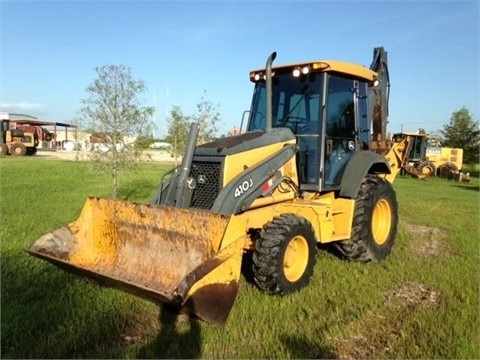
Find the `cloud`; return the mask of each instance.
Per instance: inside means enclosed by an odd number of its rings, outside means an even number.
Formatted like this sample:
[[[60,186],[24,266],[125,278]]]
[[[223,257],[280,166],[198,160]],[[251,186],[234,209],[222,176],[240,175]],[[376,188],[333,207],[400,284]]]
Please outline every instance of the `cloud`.
[[[47,113],[46,107],[44,104],[26,101],[2,101],[0,104],[0,111],[5,112],[11,113],[24,114],[32,116],[41,116]]]

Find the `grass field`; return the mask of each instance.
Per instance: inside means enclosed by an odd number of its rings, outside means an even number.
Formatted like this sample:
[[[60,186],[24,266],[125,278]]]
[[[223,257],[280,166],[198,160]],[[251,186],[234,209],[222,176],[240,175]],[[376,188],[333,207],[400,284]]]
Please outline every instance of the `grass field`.
[[[109,177],[91,173],[84,162],[5,157],[0,159],[1,319],[1,358],[409,358],[480,359],[479,278],[480,251],[479,242],[479,179],[474,177],[468,185],[434,178],[423,181],[400,176],[394,184],[399,202],[400,220],[397,241],[390,259],[377,265],[367,265],[342,261],[326,251],[319,251],[311,285],[297,293],[281,297],[266,295],[257,290],[246,278],[242,278],[238,297],[224,329],[191,319],[119,291],[98,286],[30,256],[23,250],[39,237],[76,219],[88,195],[108,197],[110,190]],[[122,175],[119,184],[119,198],[147,202],[158,185],[160,175],[168,166],[155,163]]]

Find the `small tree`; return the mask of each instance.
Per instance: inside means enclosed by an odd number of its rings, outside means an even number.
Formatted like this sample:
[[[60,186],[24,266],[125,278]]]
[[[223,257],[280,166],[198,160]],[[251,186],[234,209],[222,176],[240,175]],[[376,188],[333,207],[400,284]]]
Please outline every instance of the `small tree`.
[[[147,89],[143,81],[134,79],[129,69],[122,65],[106,65],[95,69],[98,77],[86,88],[87,97],[81,101],[83,106],[80,110],[79,118],[80,124],[86,128],[94,129],[101,141],[100,151],[91,152],[90,159],[97,170],[110,173],[112,177],[112,198],[117,198],[118,176],[120,170],[131,166],[141,159],[141,153],[134,143],[127,140],[152,134],[153,124],[150,120],[154,107],[143,106],[143,101],[138,97]]]
[[[200,129],[198,139],[198,143],[201,144],[211,141],[215,138],[218,131],[218,126],[221,121],[221,116],[218,110],[219,104],[215,105],[209,100],[205,99],[206,93],[204,90],[204,96],[202,96],[200,102],[196,105],[197,111],[192,117],[193,122],[199,123]]]
[[[180,107],[178,106],[173,106],[167,121],[168,125],[166,141],[171,145],[172,151],[171,149],[172,154],[175,158],[175,167],[178,163],[178,158],[184,154],[186,148],[191,122],[198,122],[200,127],[197,143],[202,144],[214,140],[218,131],[218,124],[221,120],[220,114],[217,109],[218,104],[216,106],[210,101],[202,97],[200,101],[197,105],[197,112],[191,116],[184,115]]]
[[[183,155],[185,151],[188,138],[189,130],[190,118],[184,115],[180,107],[178,106],[173,106],[170,112],[170,115],[167,119],[168,126],[167,135],[165,139],[171,146],[171,153],[175,160],[175,168],[178,164],[178,158]]]
[[[155,142],[155,139],[151,135],[149,136],[140,136],[136,138],[135,143],[136,148],[140,150],[145,150],[149,149],[151,145]]]
[[[466,107],[462,107],[460,110],[453,112],[449,123],[444,125],[444,128],[440,132],[442,136],[442,146],[457,148],[462,148],[464,152],[463,158],[465,163],[470,164],[479,162],[479,154],[480,134],[478,121],[474,121],[472,116]]]

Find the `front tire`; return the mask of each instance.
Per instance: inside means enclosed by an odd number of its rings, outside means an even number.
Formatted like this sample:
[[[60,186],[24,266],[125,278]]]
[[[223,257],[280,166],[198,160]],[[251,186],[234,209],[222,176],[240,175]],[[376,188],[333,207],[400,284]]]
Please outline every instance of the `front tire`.
[[[386,259],[391,252],[397,234],[398,214],[398,206],[395,192],[391,184],[386,180],[376,177],[367,177],[362,184],[355,205],[351,239],[334,243],[334,245],[340,252],[344,258],[362,262],[377,262]]]
[[[256,244],[256,248],[253,254],[253,269],[254,281],[260,289],[272,294],[284,294],[296,291],[308,284],[316,261],[316,240],[313,228],[308,220],[295,214],[282,214],[268,223],[261,232]]]
[[[418,169],[423,175],[428,176],[434,176],[436,173],[436,168],[434,164],[432,162],[428,161],[423,161],[418,165]]]
[[[13,156],[24,156],[27,154],[27,150],[26,146],[22,143],[16,143],[11,145],[11,151],[10,151]]]

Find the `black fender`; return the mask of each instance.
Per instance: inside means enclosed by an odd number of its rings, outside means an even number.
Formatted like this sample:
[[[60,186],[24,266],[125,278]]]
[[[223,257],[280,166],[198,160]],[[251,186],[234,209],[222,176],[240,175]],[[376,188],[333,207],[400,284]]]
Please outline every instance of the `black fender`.
[[[219,193],[212,207],[211,211],[215,213],[224,214],[236,214],[246,210],[253,202],[257,198],[262,195],[262,191],[261,186],[268,180],[276,175],[277,181],[274,182],[278,185],[281,181],[281,176],[278,170],[296,154],[297,148],[295,144],[289,144],[263,161],[247,169],[238,175],[227,184]],[[247,184],[240,194],[236,190],[242,187],[242,184]]]
[[[361,185],[367,174],[373,174],[378,173],[387,174],[391,173],[390,167],[385,157],[374,152],[370,151],[359,151],[350,159],[346,166],[341,179],[341,184],[340,197],[356,198]]]

